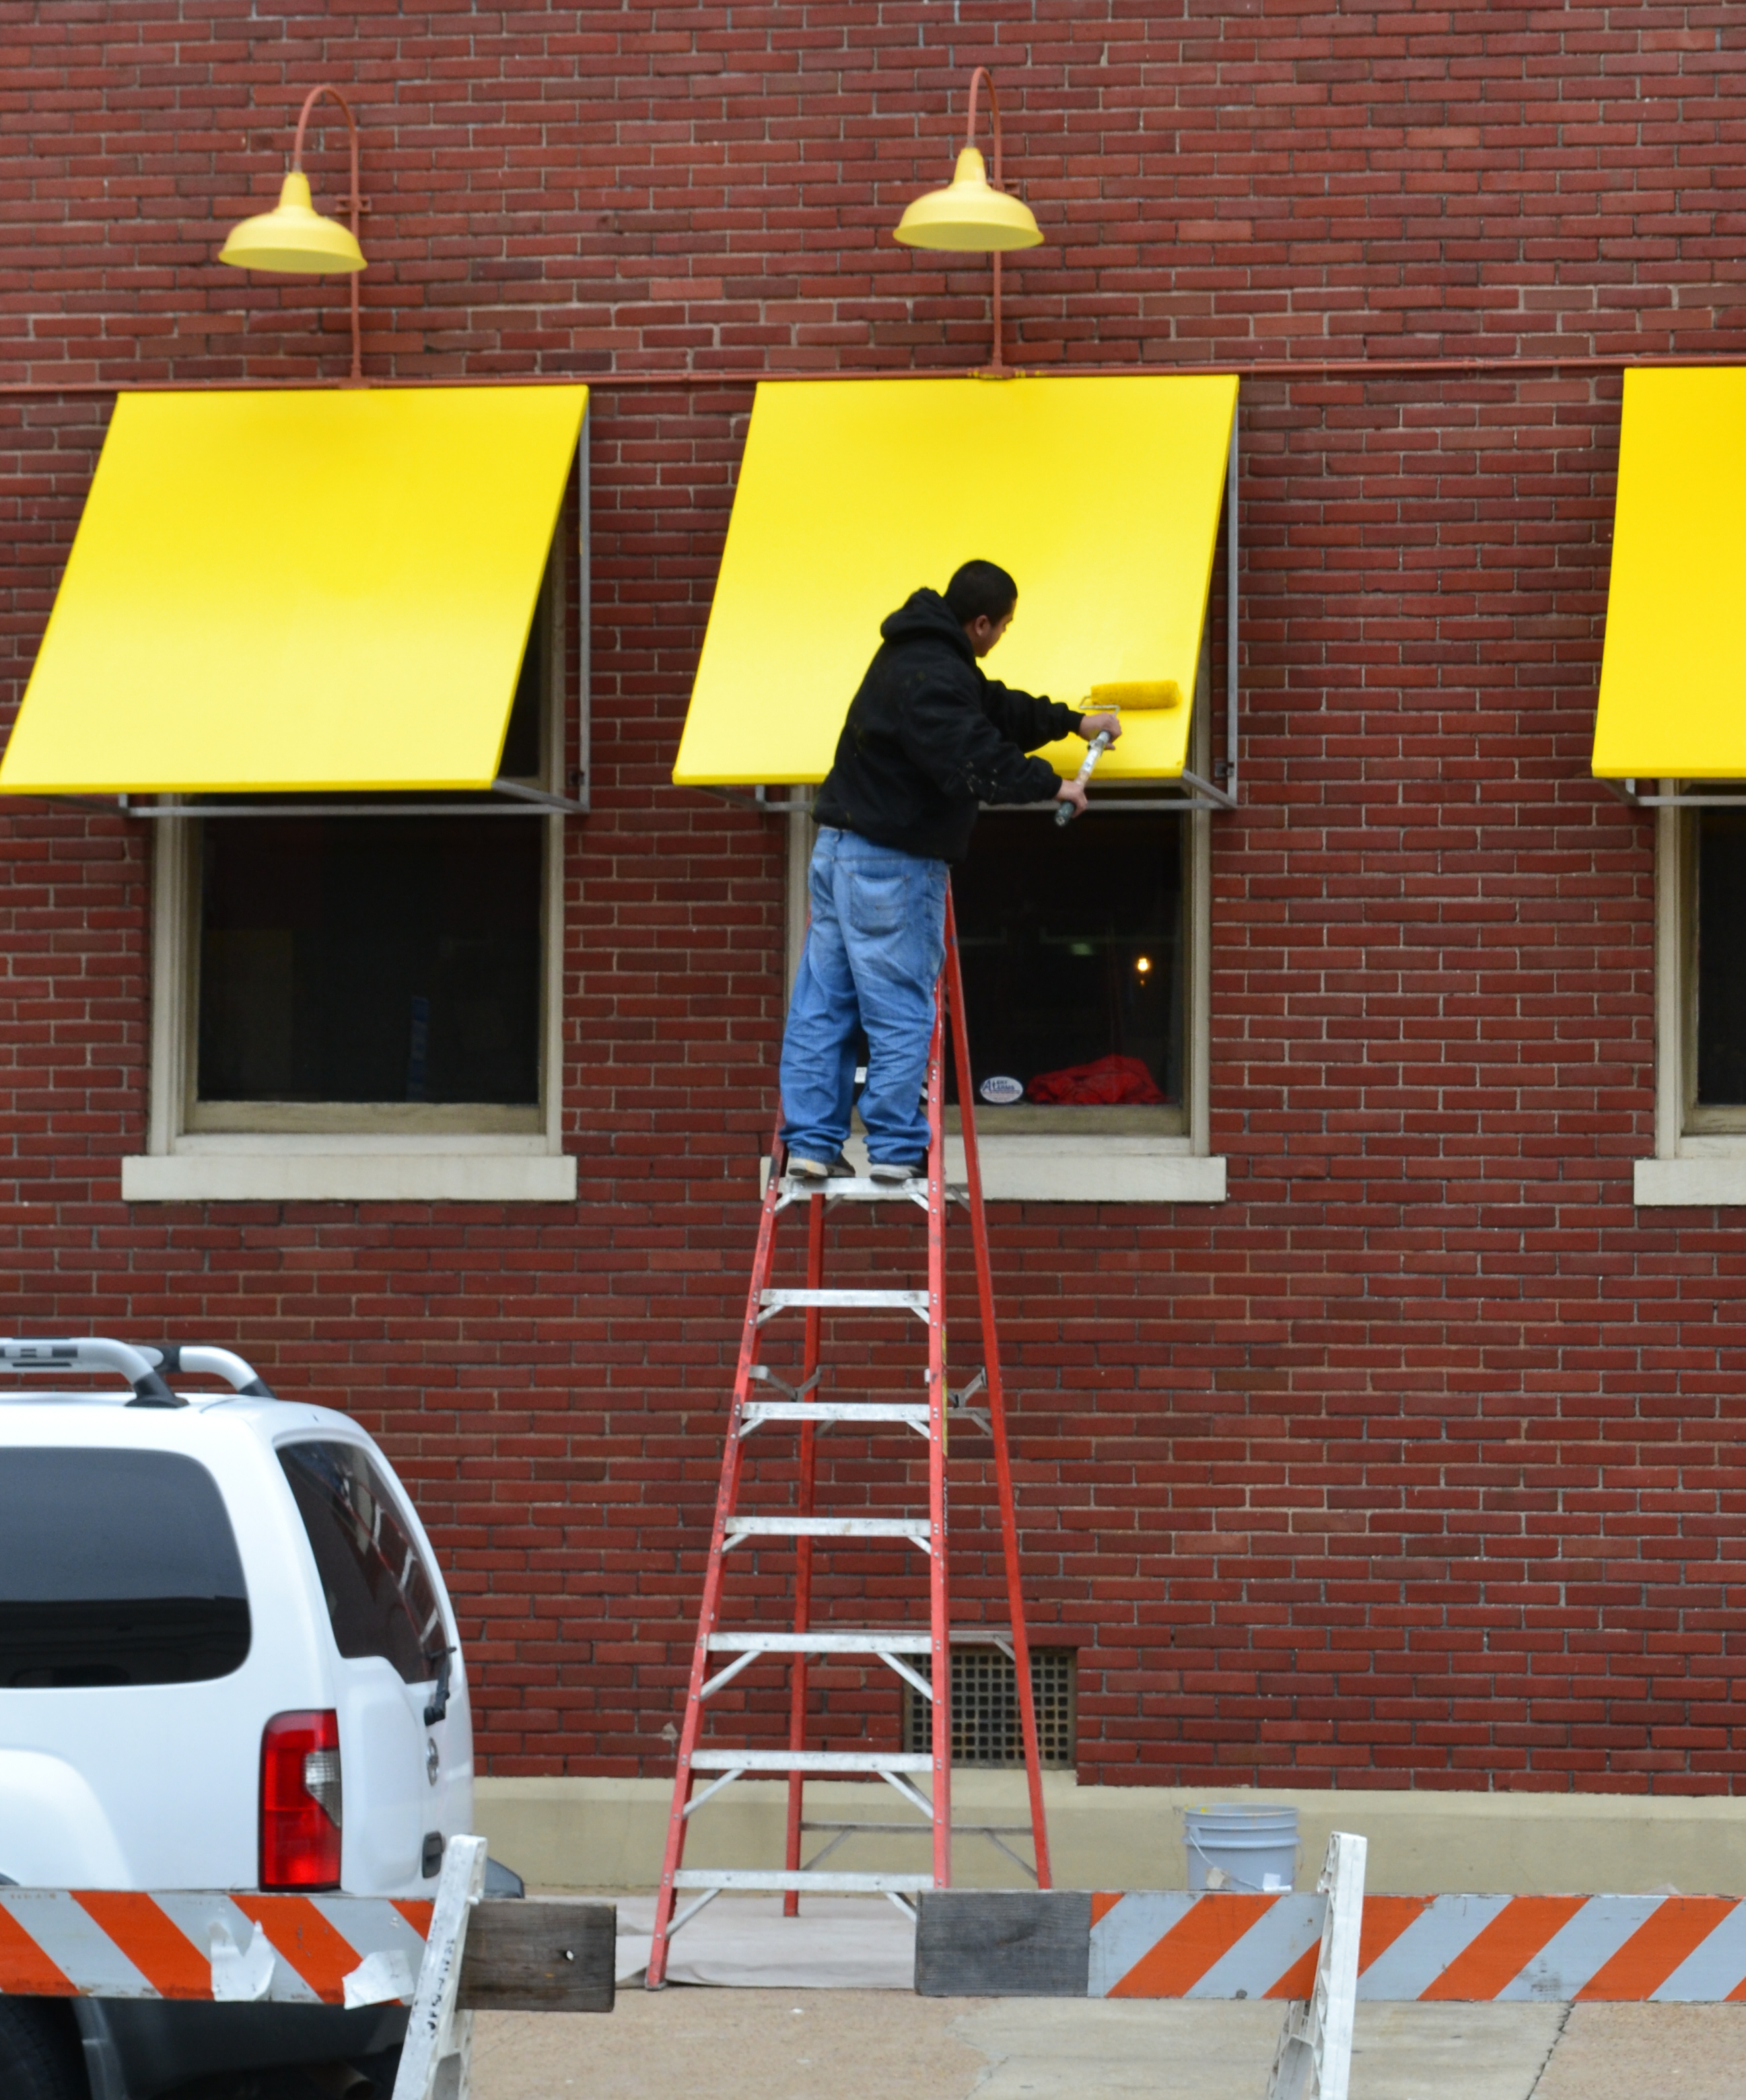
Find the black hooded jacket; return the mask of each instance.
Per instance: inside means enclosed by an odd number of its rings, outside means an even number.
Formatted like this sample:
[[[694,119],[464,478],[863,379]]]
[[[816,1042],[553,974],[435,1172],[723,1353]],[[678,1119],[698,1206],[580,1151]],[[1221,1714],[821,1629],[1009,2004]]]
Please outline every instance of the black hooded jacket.
[[[1052,798],[1060,783],[1049,763],[1023,754],[1078,730],[1082,717],[1078,710],[1005,686],[984,676],[964,629],[937,592],[919,589],[881,625],[882,642],[851,704],[831,771],[820,789],[813,814],[819,824],[840,827],[921,857],[959,862],[967,852],[979,803],[1025,803]]]

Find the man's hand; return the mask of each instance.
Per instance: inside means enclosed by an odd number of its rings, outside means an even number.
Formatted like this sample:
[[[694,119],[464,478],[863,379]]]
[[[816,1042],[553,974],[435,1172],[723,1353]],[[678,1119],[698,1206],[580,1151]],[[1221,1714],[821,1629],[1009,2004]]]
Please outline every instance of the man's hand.
[[[1112,744],[1119,739],[1122,732],[1119,714],[1113,711],[1087,713],[1082,716],[1080,735],[1088,744],[1100,733],[1107,735]]]
[[[1054,800],[1058,803],[1071,804],[1076,814],[1084,814],[1087,805],[1087,792],[1084,788],[1076,779],[1064,779],[1060,783]]]

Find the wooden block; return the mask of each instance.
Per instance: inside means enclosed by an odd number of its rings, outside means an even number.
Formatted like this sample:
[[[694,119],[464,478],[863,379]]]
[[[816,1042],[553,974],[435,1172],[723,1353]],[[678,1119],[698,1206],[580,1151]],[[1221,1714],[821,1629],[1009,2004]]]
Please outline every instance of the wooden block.
[[[458,2002],[463,2010],[500,2011],[611,2012],[615,2004],[615,1908],[611,1904],[578,1899],[483,1899],[472,1910],[464,1945]]]
[[[915,1991],[928,1996],[1009,1996],[1086,1997],[1088,1991],[1091,1898],[1087,1891],[992,1891],[942,1890],[922,1892],[916,1939]]]

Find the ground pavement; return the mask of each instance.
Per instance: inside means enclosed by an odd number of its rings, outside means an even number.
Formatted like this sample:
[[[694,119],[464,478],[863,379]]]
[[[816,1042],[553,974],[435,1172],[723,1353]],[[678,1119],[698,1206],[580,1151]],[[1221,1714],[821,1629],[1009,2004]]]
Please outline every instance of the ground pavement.
[[[896,1992],[674,1987],[658,1995],[627,1988],[612,2016],[478,2015],[476,2027],[474,2100],[645,2100],[681,2093],[707,2100],[1111,2100],[1149,2094],[1169,2100],[1263,2100],[1281,2009],[1271,2004],[919,1999]],[[1351,2100],[1740,2100],[1746,2089],[1746,2006],[1364,2005],[1360,2007]]]
[[[1275,2003],[918,1998],[912,1993],[913,1930],[883,1901],[840,1901],[794,1922],[781,1919],[779,1899],[722,1899],[675,1939],[671,1987],[655,1995],[640,1988],[653,1900],[620,1896],[619,2004],[611,2016],[478,2015],[475,2038],[475,2100],[650,2100],[679,2093],[712,2100],[1263,2100],[1284,2008]],[[1351,2100],[1742,2100],[1746,2094],[1746,2005],[1388,2005],[1359,2007]]]

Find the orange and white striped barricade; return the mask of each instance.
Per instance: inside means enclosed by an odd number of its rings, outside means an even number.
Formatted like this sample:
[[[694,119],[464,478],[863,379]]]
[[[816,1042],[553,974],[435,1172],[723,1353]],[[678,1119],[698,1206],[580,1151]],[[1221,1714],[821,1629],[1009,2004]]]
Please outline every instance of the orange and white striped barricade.
[[[1368,1895],[1364,1902],[1356,1993],[1360,2001],[1719,2002],[1746,2001],[1746,1905],[1735,1897],[1662,1895]],[[1087,1992],[1093,1997],[1304,1998],[1312,1983],[1325,1899],[1318,1895],[1246,1895],[1149,1892],[1091,1898]]]
[[[1307,2000],[1313,1988],[1327,1899],[1321,1894],[946,1890],[924,1892],[917,1939],[916,1989],[924,1995],[1039,1995],[1095,1997]],[[1746,1900],[1730,1895],[1438,1894],[1365,1895],[1355,1994],[1359,2001],[1488,2001],[1746,2002]]]
[[[468,1835],[450,1839],[434,1900],[226,1891],[80,1890],[0,1886],[0,1995],[361,2006],[403,2001],[411,2007],[395,2100],[428,2100],[439,2089],[465,2100],[472,2009],[610,2010],[613,2001],[614,1910],[609,1904],[516,1900],[480,1904],[487,1841]]]

